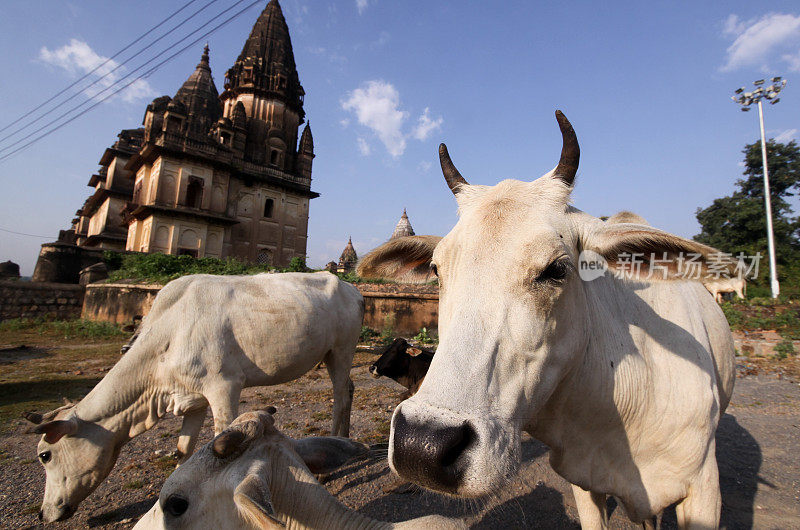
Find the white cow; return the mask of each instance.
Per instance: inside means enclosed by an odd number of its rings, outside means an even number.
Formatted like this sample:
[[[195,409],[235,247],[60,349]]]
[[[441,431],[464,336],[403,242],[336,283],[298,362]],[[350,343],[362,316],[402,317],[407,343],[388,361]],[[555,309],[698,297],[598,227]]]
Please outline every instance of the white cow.
[[[733,340],[724,315],[699,282],[670,281],[680,275],[681,253],[697,253],[707,260],[716,250],[641,224],[607,223],[568,205],[580,154],[575,133],[564,115],[556,112],[564,141],[560,163],[553,171],[532,182],[506,180],[494,186],[469,185],[453,165],[443,144],[439,150],[444,175],[459,204],[459,222],[438,244],[429,237],[410,237],[390,242],[368,254],[357,270],[362,277],[427,277],[431,270],[439,276],[439,347],[419,392],[396,407],[391,424],[389,462],[399,476],[431,489],[468,497],[489,494],[506,484],[519,468],[521,431],[526,431],[549,446],[552,467],[572,484],[582,525],[590,529],[607,525],[606,499],[609,494],[620,500],[631,520],[650,524],[654,516],[675,501],[681,527],[717,527],[721,503],[715,451],[715,428],[731,397],[735,377]],[[598,274],[586,264],[605,262],[610,270]],[[629,280],[611,273],[635,273]]]
[[[723,300],[722,293],[735,293],[741,299],[745,298],[746,290],[746,282],[744,278],[737,276],[731,277],[721,277],[717,279],[708,279],[703,281],[703,284],[714,297],[718,303],[722,303]]]
[[[237,418],[229,428],[196,453],[167,479],[156,503],[134,527],[138,530],[215,528],[234,530],[291,528],[297,530],[302,529],[359,530],[400,528],[434,530],[465,528],[464,523],[437,516],[429,516],[395,524],[376,521],[349,509],[337,501],[312,475],[333,471],[351,458],[368,450],[365,445],[344,438],[324,437],[293,440],[285,436],[274,427],[273,407],[266,411],[248,412]]]
[[[334,387],[333,435],[348,436],[353,387],[349,374],[363,317],[363,298],[355,287],[326,272],[312,274],[292,273],[233,277],[201,275],[183,277],[167,284],[159,293],[132,346],[96,387],[74,407],[64,407],[44,416],[28,415],[30,420],[41,423],[33,430],[44,435],[38,445],[38,454],[48,477],[40,516],[47,522],[69,518],[82,500],[88,496],[110,472],[124,443],[153,426],[167,411],[184,418],[178,444],[179,456],[191,455],[209,405],[214,418],[215,432],[220,433],[237,415],[241,390],[246,387],[278,384],[298,378],[324,359]]]

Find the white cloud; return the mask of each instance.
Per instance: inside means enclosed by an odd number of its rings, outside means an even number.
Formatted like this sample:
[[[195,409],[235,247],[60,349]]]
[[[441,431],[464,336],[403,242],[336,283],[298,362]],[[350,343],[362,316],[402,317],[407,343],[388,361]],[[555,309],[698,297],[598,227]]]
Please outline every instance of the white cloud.
[[[106,62],[107,58],[98,54],[86,43],[77,39],[71,39],[70,43],[52,51],[45,47],[41,48],[39,56],[40,60],[50,65],[62,68],[74,76],[83,75],[99,67],[89,78],[93,81],[98,80],[95,84],[83,91],[90,97],[97,95],[102,99],[112,93],[115,89],[104,90],[112,85],[124,76],[125,67],[114,70],[119,64],[113,60]],[[141,79],[134,82],[114,97],[119,97],[126,102],[134,102],[152,97],[157,94],[145,79]],[[119,85],[122,86],[128,83],[132,80],[127,79]]]
[[[350,120],[346,118],[341,120],[339,122],[342,128],[346,128],[349,126]]]
[[[409,114],[399,109],[399,94],[392,84],[379,80],[373,80],[348,94],[348,98],[342,102],[342,109],[355,112],[359,123],[367,127],[375,132],[392,157],[396,158],[402,155],[406,147],[406,139],[402,132],[403,125]]]
[[[787,143],[797,138],[798,129],[788,129],[775,136],[774,139],[775,141],[781,143]]]
[[[432,167],[432,163],[427,161],[423,161],[418,164],[417,170],[421,173],[428,173]]]
[[[737,15],[730,15],[723,24],[723,35],[735,38],[727,50],[725,64],[719,69],[725,73],[747,67],[753,67],[767,73],[772,66],[768,62],[779,59],[785,62],[791,71],[800,71],[800,15],[769,13],[757,19],[752,19],[745,22],[740,20]]]
[[[363,13],[366,9],[368,5],[368,0],[356,0],[356,5],[359,15],[363,14]]]
[[[412,132],[413,137],[418,140],[422,141],[428,138],[433,131],[441,128],[441,124],[443,123],[443,118],[440,117],[435,119],[431,119],[429,113],[429,108],[426,107],[423,112],[419,117],[417,125]]]
[[[362,156],[369,156],[371,153],[371,149],[369,145],[364,138],[358,137],[357,140],[359,151]]]

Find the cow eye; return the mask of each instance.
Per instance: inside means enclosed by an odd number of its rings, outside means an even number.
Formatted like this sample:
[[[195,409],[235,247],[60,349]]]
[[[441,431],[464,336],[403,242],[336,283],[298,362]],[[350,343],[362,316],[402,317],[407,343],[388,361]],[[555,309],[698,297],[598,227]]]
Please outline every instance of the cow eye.
[[[543,282],[560,283],[565,279],[569,272],[570,266],[569,262],[565,259],[558,259],[550,264],[537,278],[537,282]]]
[[[434,275],[438,278],[438,269],[436,265],[435,264],[431,264],[430,267],[431,270]]]
[[[51,459],[51,455],[52,456],[50,451],[45,451],[38,454],[38,456],[39,460],[44,464],[48,463]]]
[[[175,517],[179,517],[185,513],[189,506],[189,501],[181,496],[173,494],[169,496],[166,500],[163,508],[165,512]]]

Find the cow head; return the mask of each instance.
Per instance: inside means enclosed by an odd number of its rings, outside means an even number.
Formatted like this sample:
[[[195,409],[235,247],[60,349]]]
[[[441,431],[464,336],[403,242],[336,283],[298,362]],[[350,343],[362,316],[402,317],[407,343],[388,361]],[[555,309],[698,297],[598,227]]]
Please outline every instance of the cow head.
[[[409,369],[410,359],[416,352],[420,352],[421,350],[411,347],[405,339],[401,338],[397,338],[382,351],[378,360],[370,366],[369,371],[373,378],[378,378],[383,376],[395,379],[407,375]]]
[[[640,255],[639,274],[654,270],[666,280],[676,277],[681,252],[699,254],[701,263],[715,250],[641,224],[605,223],[568,205],[578,165],[579,149],[576,134],[561,111],[555,113],[563,136],[562,156],[555,170],[532,182],[505,180],[494,186],[469,185],[453,164],[444,145],[439,146],[443,174],[459,205],[459,220],[449,234],[439,240],[429,236],[401,238],[380,246],[364,258],[357,271],[360,276],[427,280],[428,273],[439,278],[439,347],[418,393],[398,406],[392,418],[389,453],[390,466],[402,477],[434,490],[462,496],[478,496],[490,493],[514,475],[519,465],[521,431],[534,432],[541,411],[559,385],[583,359],[589,338],[588,291],[617,282],[608,272],[593,281],[583,281],[578,273],[581,252],[589,251],[612,270],[626,267],[626,253]]]
[[[296,485],[307,486],[315,481],[309,473],[327,473],[336,469],[348,460],[369,450],[364,445],[345,438],[331,437],[308,438],[296,441],[286,437],[274,427],[274,406],[266,410],[243,413],[231,425],[172,473],[163,486],[158,500],[136,525],[135,529],[224,528],[284,528],[282,509],[295,506],[302,491]],[[313,502],[314,498],[306,498],[305,502]],[[310,510],[315,507],[301,507]]]
[[[37,455],[46,472],[46,482],[44,498],[39,515],[42,520],[49,522],[65,520],[72,516],[80,503],[107,477],[113,467],[118,454],[112,433],[96,423],[81,420],[76,414],[72,404],[43,415],[32,413],[25,413],[25,418],[37,425],[30,432],[43,435],[37,447]]]

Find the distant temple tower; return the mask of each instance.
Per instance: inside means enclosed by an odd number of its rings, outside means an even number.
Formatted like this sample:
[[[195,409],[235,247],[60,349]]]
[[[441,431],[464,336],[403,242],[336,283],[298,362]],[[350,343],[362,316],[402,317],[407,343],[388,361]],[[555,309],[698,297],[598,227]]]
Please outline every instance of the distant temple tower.
[[[389,240],[393,240],[402,237],[415,235],[414,231],[411,225],[404,207],[403,213],[394,230]]]
[[[358,260],[357,254],[352,243],[352,239],[350,237],[348,242],[340,257],[336,271],[340,273],[348,273],[355,270]]]
[[[310,190],[314,147],[311,129],[306,123],[298,140],[300,126],[305,122],[304,91],[298,77],[289,31],[278,0],[270,0],[256,21],[237,59],[225,75],[224,90],[219,95],[212,76],[207,44],[198,65],[172,98],[162,95],[147,106],[141,129],[122,130],[117,141],[100,159],[101,169],[88,182],[96,190],[78,212],[70,230],[61,232],[59,244],[106,249],[237,258],[243,261],[286,266],[293,257],[306,257],[309,202],[320,194]]]

